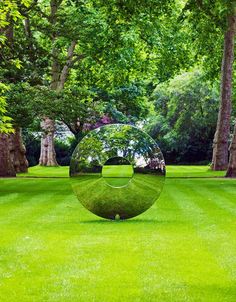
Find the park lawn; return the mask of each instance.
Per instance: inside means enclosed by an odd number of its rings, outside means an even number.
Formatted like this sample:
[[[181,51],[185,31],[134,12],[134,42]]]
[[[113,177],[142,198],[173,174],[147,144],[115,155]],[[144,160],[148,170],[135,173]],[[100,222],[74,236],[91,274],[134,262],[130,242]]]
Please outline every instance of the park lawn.
[[[52,178],[58,177],[56,178],[64,177],[69,177],[69,167],[67,166],[49,167],[44,167],[37,165],[39,166],[30,167],[28,173],[19,173],[18,176],[23,177],[30,177],[49,178],[54,177]]]
[[[185,177],[183,178],[190,177],[201,177],[199,178],[207,177],[205,178],[212,177],[221,177],[225,176],[225,171],[212,171],[210,168],[210,166],[202,166],[198,165],[192,166],[183,165],[179,165],[177,166],[168,166],[166,167],[167,173],[167,177]]]
[[[168,166],[166,167],[167,173],[167,177],[207,177],[221,177],[225,175],[225,171],[211,171],[209,166],[189,166],[185,165],[179,166],[175,166],[171,165],[173,166]],[[69,175],[69,167],[67,166],[53,167],[48,167],[34,166],[29,169],[29,173],[22,173],[18,174],[18,176],[23,177],[68,177]],[[107,167],[109,166],[104,166]]]
[[[170,178],[166,178],[166,183],[160,199],[145,213],[135,218],[125,221],[108,221],[95,216],[82,207],[72,192],[69,178],[30,178],[0,179],[0,302],[33,302],[114,301],[161,301],[210,301],[215,302],[236,301],[236,180],[217,178]],[[49,171],[56,176],[57,171],[66,172],[66,168],[40,168],[39,176],[47,176]],[[183,168],[174,167],[176,173],[183,177]],[[195,173],[207,174],[203,169]],[[190,172],[194,175],[194,166],[186,174]],[[34,170],[34,176],[38,176]]]

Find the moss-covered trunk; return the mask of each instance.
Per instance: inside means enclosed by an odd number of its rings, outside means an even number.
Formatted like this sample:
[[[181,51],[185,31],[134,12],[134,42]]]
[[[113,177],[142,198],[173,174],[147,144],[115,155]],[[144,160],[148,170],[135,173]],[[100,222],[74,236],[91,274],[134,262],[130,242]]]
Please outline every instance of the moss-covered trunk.
[[[28,162],[26,158],[26,151],[25,147],[23,143],[21,128],[17,127],[16,129],[15,127],[15,132],[9,136],[9,145],[11,160],[14,167],[16,173],[24,172],[28,172]]]
[[[16,174],[12,161],[10,153],[10,140],[9,135],[4,134],[0,133],[0,177],[15,177],[16,175]]]
[[[229,162],[226,174],[226,177],[236,177],[236,123],[235,121],[234,132],[232,140],[230,147],[230,155]]]
[[[228,161],[228,144],[230,129],[231,106],[232,84],[233,63],[234,59],[234,42],[235,38],[236,18],[235,14],[228,17],[228,27],[225,34],[224,39],[224,53],[222,63],[222,68],[221,91],[221,99],[219,112],[218,117],[217,126],[214,138],[213,145],[212,170],[223,170],[227,169]]]

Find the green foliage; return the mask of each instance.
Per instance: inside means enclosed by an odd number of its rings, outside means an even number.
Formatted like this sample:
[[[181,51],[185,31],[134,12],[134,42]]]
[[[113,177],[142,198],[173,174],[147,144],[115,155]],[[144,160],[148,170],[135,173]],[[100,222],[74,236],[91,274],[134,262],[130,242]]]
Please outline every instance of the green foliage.
[[[37,116],[37,112],[34,109],[34,104],[32,101],[33,95],[33,91],[29,90],[29,85],[26,83],[20,83],[16,84],[9,84],[8,87],[9,87],[8,91],[6,91],[5,95],[7,102],[7,111],[9,116],[11,117],[13,125],[18,127],[22,127],[29,128],[34,122],[35,124],[35,117]]]
[[[22,19],[22,15],[19,10],[19,6],[17,5],[22,5],[27,8],[31,5],[31,0],[22,0],[18,1],[14,0],[5,0],[0,2],[0,58],[2,61],[4,67],[6,58],[3,55],[3,50],[7,48],[6,46],[7,42],[7,36],[6,32],[11,24],[11,22],[16,22]],[[12,120],[6,113],[6,99],[4,95],[9,88],[6,84],[0,82],[0,132],[6,133],[13,132],[11,124]],[[12,66],[17,69],[21,69],[21,64],[20,59],[11,57],[8,63],[8,66]],[[2,80],[2,75],[4,69],[0,68],[0,80]]]
[[[166,83],[157,86],[153,94],[154,113],[152,117],[145,127],[148,132],[157,140],[168,162],[176,163],[179,162],[196,162],[210,159],[212,139],[214,134],[218,108],[218,90],[207,81],[201,72],[197,71],[185,73],[178,76]]]
[[[152,108],[149,98],[157,84],[160,91],[155,91],[155,110],[146,127],[151,134],[160,141],[169,159],[193,161],[208,158],[211,149],[210,144],[216,119],[217,93],[211,89],[210,84],[200,75],[178,78],[176,85],[175,80],[168,81],[182,70],[189,70],[190,66],[201,66],[204,70],[205,77],[213,82],[219,76],[222,54],[223,37],[226,26],[226,17],[232,10],[233,1],[216,0],[213,4],[211,0],[167,1],[143,0],[134,1],[114,0],[110,1],[98,0],[89,1],[85,0],[57,1],[58,9],[54,17],[51,12],[50,1],[20,1],[8,0],[0,5],[1,13],[0,25],[3,29],[3,46],[0,52],[0,79],[11,88],[3,93],[8,105],[8,114],[13,120],[13,124],[23,127],[38,130],[40,121],[45,115],[67,125],[77,138],[81,139],[85,132],[102,124],[101,120],[104,116],[113,122],[128,123],[143,123]],[[52,63],[56,60],[59,73],[69,64],[69,73],[63,91],[52,91]],[[72,61],[68,63],[67,57],[68,47],[74,40],[76,44]],[[4,98],[1,102],[3,110],[0,114],[5,115],[4,102]],[[186,124],[190,125],[186,130]]]
[[[32,132],[27,129],[23,129],[23,138],[24,144],[26,148],[26,157],[28,161],[29,165],[29,167],[37,165],[39,160],[40,152],[40,137],[33,132]]]
[[[6,99],[4,95],[5,92],[9,89],[8,86],[7,86],[0,82],[0,133],[7,133],[12,132],[12,127],[11,123],[12,119],[8,116],[6,114]]]
[[[209,78],[214,80],[219,78],[220,71],[223,52],[224,34],[227,27],[227,16],[235,13],[235,9],[236,5],[234,0],[224,1],[226,0],[218,0],[214,1],[208,0],[188,0],[179,19],[182,22],[183,26],[189,28],[190,38],[192,41],[191,49],[195,54],[195,60],[201,62]]]
[[[69,139],[69,138],[67,139],[56,139],[55,142],[55,148],[57,161],[60,166],[68,166],[70,163],[71,156],[77,143],[76,139],[74,138]]]
[[[12,91],[8,94],[9,103],[18,101],[16,105],[9,109],[12,117],[23,126],[30,126],[30,122],[35,121],[34,118],[39,118],[46,116],[66,124],[73,134],[80,135],[85,124],[90,128],[98,126],[100,121],[104,116],[108,116],[111,121],[123,123],[137,122],[141,118],[146,117],[149,111],[148,106],[149,106],[146,95],[146,89],[140,85],[136,84],[131,84],[126,87],[116,87],[110,92],[96,89],[92,87],[87,89],[80,87],[70,85],[59,93],[45,86],[38,86],[32,87],[28,85],[12,85]]]

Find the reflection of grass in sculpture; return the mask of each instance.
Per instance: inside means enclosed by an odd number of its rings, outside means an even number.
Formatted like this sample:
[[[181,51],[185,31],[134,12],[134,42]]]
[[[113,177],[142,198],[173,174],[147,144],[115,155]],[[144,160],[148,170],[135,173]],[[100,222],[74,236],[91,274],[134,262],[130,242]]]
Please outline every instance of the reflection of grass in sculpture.
[[[102,176],[105,177],[121,177],[128,178],[132,177],[133,173],[133,169],[131,165],[105,165],[104,167],[103,165]]]
[[[115,178],[111,177],[108,177],[104,178],[104,179],[108,185],[109,184],[112,187],[117,188],[126,186],[130,181],[132,179],[128,177],[118,177],[120,178],[114,177]]]
[[[108,218],[114,218],[116,214],[119,214],[121,218],[128,218],[133,217],[143,212],[151,206],[159,195],[162,188],[164,177],[162,176],[157,176],[141,174],[135,174],[131,182],[129,182],[127,186],[120,188],[114,188],[108,185],[102,177],[88,176],[82,176],[76,177],[73,181],[73,187],[79,199],[83,205],[97,215]],[[113,178],[113,186],[119,186],[123,179],[117,178]]]
[[[119,187],[126,186],[129,182],[133,175],[133,167],[130,165],[104,165],[102,171],[102,175],[107,183],[111,186],[115,187]]]

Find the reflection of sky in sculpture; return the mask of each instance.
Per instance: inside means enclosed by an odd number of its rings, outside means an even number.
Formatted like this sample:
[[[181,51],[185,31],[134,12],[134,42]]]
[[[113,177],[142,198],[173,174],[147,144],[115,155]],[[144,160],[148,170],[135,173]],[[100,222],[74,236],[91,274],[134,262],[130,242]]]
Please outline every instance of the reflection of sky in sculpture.
[[[129,125],[112,124],[91,131],[78,145],[74,152],[71,160],[70,173],[74,190],[82,204],[91,211],[100,216],[107,218],[114,218],[118,213],[121,218],[129,218],[138,215],[150,207],[159,196],[164,183],[165,169],[165,163],[161,151],[152,138],[137,128]],[[114,185],[114,188],[108,185],[101,173],[104,165],[110,158],[124,158],[133,166],[134,172],[133,177],[127,186],[120,188]],[[122,176],[116,177],[112,176],[114,183],[122,183]],[[83,187],[87,187],[87,194]]]

